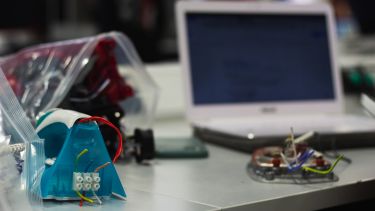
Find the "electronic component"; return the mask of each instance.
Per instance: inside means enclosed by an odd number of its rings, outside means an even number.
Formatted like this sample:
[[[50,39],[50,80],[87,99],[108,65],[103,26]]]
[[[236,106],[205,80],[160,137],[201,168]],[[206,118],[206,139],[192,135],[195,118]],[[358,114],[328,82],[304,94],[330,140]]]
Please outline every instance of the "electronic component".
[[[0,65],[5,75],[3,79],[9,81],[9,87],[16,95],[23,108],[20,114],[26,114],[34,125],[39,114],[55,107],[60,107],[104,118],[109,121],[115,126],[124,130],[123,136],[131,133],[138,127],[146,128],[152,123],[157,95],[157,86],[145,70],[130,40],[123,34],[116,32],[110,32],[96,36],[29,47],[5,58]],[[117,136],[110,127],[99,125],[102,134],[111,159],[117,156],[118,143]],[[154,152],[142,152],[143,149],[150,150],[154,147],[149,138],[137,151],[141,158],[136,161],[153,159]],[[117,159],[129,158],[123,152]],[[126,142],[123,147],[125,152],[130,142]]]
[[[129,143],[125,149],[124,151],[126,151],[128,155],[129,154],[130,154],[135,157],[136,161],[139,163],[153,159],[155,156],[155,144],[153,132],[151,129],[143,130],[137,128],[137,129],[134,130],[134,134],[133,136],[128,138]]]
[[[74,110],[91,115],[103,117],[107,119],[117,127],[121,129],[121,121],[126,115],[139,114],[142,112],[143,103],[137,94],[139,92],[130,79],[124,80],[120,73],[116,56],[117,44],[116,40],[109,38],[99,40],[88,62],[83,69],[83,73],[75,82],[73,86],[63,101],[60,106],[64,108]],[[128,142],[124,146],[124,154],[119,158],[129,158],[134,156],[139,163],[145,160],[150,160],[154,158],[155,151],[153,135],[152,131],[146,130],[135,129],[134,134],[135,139]],[[117,147],[115,142],[109,140],[118,138],[114,134],[112,130],[104,125],[100,125],[100,129],[102,133],[111,158],[115,156]]]
[[[45,147],[46,165],[41,181],[41,194],[43,199],[70,200],[83,200],[93,204],[95,199],[100,204],[102,203],[99,197],[108,198],[113,195],[122,198],[127,197],[113,164],[121,154],[122,146],[122,140],[120,131],[109,122],[99,117],[91,117],[84,114],[68,110],[57,109],[46,113],[37,121],[37,131],[40,138],[44,139]],[[97,122],[104,123],[114,128],[119,137],[115,157],[111,160],[100,131]]]
[[[344,68],[341,72],[342,74],[344,91],[347,93],[352,93],[356,94],[365,93],[371,96],[375,96],[375,82],[374,77],[370,70],[367,68],[363,66],[352,66],[354,67],[350,67]]]
[[[332,163],[325,158],[323,154],[309,147],[304,141],[315,136],[313,132],[307,133],[295,139],[294,138],[293,129],[291,135],[285,140],[286,145],[285,147],[273,146],[261,148],[254,151],[250,162],[247,167],[249,175],[255,180],[270,183],[294,183],[301,184],[316,183],[337,181],[338,177],[334,174],[333,170],[338,162],[344,157],[339,155],[334,163]]]

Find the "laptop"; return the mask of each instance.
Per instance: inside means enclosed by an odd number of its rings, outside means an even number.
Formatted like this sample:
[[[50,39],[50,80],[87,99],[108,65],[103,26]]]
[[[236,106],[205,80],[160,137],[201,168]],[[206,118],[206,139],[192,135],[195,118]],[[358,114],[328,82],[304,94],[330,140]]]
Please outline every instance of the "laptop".
[[[180,60],[182,65],[187,107],[186,115],[194,128],[195,134],[203,140],[250,152],[259,146],[280,145],[293,128],[296,135],[315,130],[319,135],[320,139],[315,139],[309,144],[325,149],[375,145],[375,121],[369,117],[345,114],[343,107],[343,96],[335,48],[335,25],[331,8],[327,4],[307,5],[300,5],[284,3],[267,3],[235,1],[217,2],[181,1],[176,5]]]

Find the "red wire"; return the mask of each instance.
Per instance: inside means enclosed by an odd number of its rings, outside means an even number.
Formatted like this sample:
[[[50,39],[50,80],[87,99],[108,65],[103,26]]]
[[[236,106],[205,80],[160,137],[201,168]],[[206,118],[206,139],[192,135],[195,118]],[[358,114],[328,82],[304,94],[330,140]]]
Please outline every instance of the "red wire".
[[[91,116],[93,117],[84,118],[79,120],[78,122],[81,123],[91,121],[96,121],[102,123],[103,123],[109,126],[115,130],[118,136],[119,142],[118,149],[117,147],[116,153],[112,161],[114,164],[120,155],[122,151],[123,140],[122,137],[120,130],[114,125],[110,122],[104,118],[97,116]]]
[[[83,205],[83,199],[81,199],[79,205],[81,208]],[[84,191],[82,195],[85,196],[85,192]]]

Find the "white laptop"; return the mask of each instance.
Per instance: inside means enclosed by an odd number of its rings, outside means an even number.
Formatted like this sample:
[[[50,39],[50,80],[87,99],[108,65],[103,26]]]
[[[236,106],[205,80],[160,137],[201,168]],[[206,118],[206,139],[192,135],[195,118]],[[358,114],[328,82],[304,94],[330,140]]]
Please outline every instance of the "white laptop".
[[[214,141],[221,138],[220,142],[226,144],[234,137],[245,140],[261,138],[284,137],[289,133],[292,126],[297,135],[312,130],[323,134],[338,135],[355,134],[368,135],[372,140],[375,129],[375,121],[368,117],[343,114],[343,96],[335,48],[335,25],[331,9],[328,5],[299,5],[283,3],[268,3],[231,1],[221,2],[210,2],[182,1],[176,5],[180,60],[183,67],[187,106],[187,117],[200,135]]]

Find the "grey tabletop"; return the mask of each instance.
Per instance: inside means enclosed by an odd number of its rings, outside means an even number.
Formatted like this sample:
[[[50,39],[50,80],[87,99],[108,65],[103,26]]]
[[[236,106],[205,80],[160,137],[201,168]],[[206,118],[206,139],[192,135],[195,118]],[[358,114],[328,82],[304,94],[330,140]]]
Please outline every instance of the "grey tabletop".
[[[218,209],[245,210],[252,208],[256,210],[271,210],[277,207],[280,210],[313,210],[370,198],[375,196],[375,169],[373,165],[375,158],[375,148],[340,150],[339,152],[352,160],[352,165],[341,161],[334,171],[340,177],[338,182],[305,185],[289,184],[267,184],[254,181],[247,175],[246,166],[250,159],[250,155],[218,146],[208,144],[209,155],[208,159],[182,159],[178,160],[168,159],[157,159],[149,166],[139,166],[135,164],[119,165],[117,167],[125,182],[126,186],[130,188],[173,197],[214,207]],[[176,134],[189,134],[190,129],[187,122],[171,118],[160,122],[155,127],[156,136],[165,136],[169,133],[158,134],[158,132],[172,129]]]
[[[313,210],[375,197],[375,168],[373,164],[375,160],[375,148],[343,150],[339,152],[352,159],[352,165],[342,162],[336,167],[335,171],[339,177],[339,181],[328,183],[309,185],[283,184],[269,184],[253,181],[246,172],[246,167],[251,155],[212,145],[208,145],[209,157],[205,159],[156,159],[149,165],[139,165],[134,162],[117,164],[116,167],[128,194],[127,201],[110,200],[101,206],[86,206],[82,209],[115,210],[246,210],[262,210]],[[161,92],[159,106],[156,116],[154,128],[156,137],[178,137],[191,135],[191,128],[183,116],[183,98],[182,91],[178,88],[181,84],[181,74],[176,64],[165,64],[149,67],[150,72],[160,86]],[[45,205],[47,210],[83,210],[75,203],[59,203],[49,202]],[[355,100],[349,98],[346,111],[355,113],[359,112]],[[177,89],[169,89],[173,86]]]

